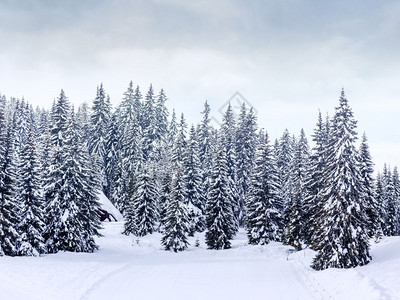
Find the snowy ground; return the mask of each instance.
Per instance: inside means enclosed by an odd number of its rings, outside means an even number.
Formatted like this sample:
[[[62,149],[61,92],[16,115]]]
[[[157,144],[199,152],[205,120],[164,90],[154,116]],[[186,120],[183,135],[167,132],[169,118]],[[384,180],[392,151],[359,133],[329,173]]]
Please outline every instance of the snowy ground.
[[[266,246],[246,246],[246,235],[242,231],[233,242],[233,249],[221,251],[206,250],[203,234],[199,236],[200,247],[194,247],[195,239],[191,239],[190,250],[180,253],[172,253],[162,250],[159,242],[160,235],[156,234],[140,239],[139,244],[131,238],[121,235],[122,223],[105,223],[104,237],[97,239],[101,249],[94,254],[60,253],[37,258],[17,257],[0,257],[0,299],[69,299],[243,299],[400,299],[400,238],[386,238],[378,244],[372,246],[373,262],[366,266],[349,270],[326,270],[318,273],[308,267],[314,254],[310,249],[287,256],[287,247],[277,243],[272,243]]]

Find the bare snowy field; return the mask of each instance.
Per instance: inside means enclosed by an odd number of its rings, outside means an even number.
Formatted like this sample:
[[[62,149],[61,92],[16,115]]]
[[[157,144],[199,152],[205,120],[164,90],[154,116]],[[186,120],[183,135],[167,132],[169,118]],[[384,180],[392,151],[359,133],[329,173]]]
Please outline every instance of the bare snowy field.
[[[0,298],[9,300],[14,299],[119,299],[317,299],[400,299],[400,238],[386,238],[378,244],[372,246],[373,261],[369,265],[349,270],[339,270],[335,269],[317,272],[308,267],[314,254],[310,249],[287,256],[287,247],[279,243],[272,243],[266,246],[247,246],[244,232],[240,233],[233,242],[233,249],[221,251],[207,250],[204,241],[204,235],[199,236],[200,247],[194,247],[195,238],[190,239],[191,245],[189,250],[181,253],[172,253],[164,251],[160,245],[160,235],[156,234],[143,238],[138,242],[120,234],[122,230],[122,223],[105,223],[104,237],[97,239],[101,249],[94,254],[60,253],[37,258],[21,257],[0,257]]]

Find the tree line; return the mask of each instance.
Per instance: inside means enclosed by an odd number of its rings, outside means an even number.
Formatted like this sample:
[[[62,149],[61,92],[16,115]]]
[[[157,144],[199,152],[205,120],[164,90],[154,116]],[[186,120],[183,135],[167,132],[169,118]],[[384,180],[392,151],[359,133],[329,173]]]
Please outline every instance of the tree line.
[[[130,83],[120,103],[114,110],[103,86],[98,86],[96,96],[90,106],[84,103],[75,110],[62,90],[50,109],[35,109],[24,100],[0,96],[0,255],[37,255],[60,251],[91,252],[97,249],[94,237],[100,235],[98,191],[102,190],[125,217],[124,234],[132,234],[139,237],[159,231],[163,234],[161,242],[165,249],[177,252],[188,248],[188,237],[204,231],[208,249],[227,249],[240,227],[246,228],[249,244],[267,244],[271,241],[278,241],[299,249],[310,247],[318,252],[311,267],[320,270],[330,267],[347,268],[367,264],[371,259],[369,252],[369,239],[400,234],[399,216],[400,186],[397,168],[386,167],[374,179],[372,162],[366,135],[357,143],[357,124],[343,89],[333,116],[323,118],[320,112],[312,137],[313,145],[311,150],[303,130],[295,137],[285,130],[281,137],[272,142],[266,131],[258,128],[254,110],[243,104],[237,117],[229,104],[219,129],[211,125],[210,107],[205,101],[201,123],[188,125],[183,114],[178,117],[174,111],[170,114],[166,106],[167,97],[163,90],[156,94],[151,85],[144,97],[139,88]]]

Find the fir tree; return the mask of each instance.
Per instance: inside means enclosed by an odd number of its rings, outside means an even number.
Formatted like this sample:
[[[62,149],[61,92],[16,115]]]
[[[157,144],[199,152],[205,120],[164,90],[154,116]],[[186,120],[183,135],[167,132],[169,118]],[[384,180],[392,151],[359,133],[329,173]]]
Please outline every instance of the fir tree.
[[[373,163],[370,154],[366,136],[364,132],[362,139],[360,147],[360,167],[359,165],[362,180],[363,198],[367,216],[367,228],[369,237],[373,236],[379,231],[378,226],[379,212],[378,208],[378,204],[376,200],[374,188],[374,183],[372,175],[373,173]]]
[[[290,170],[292,162],[293,156],[293,144],[290,135],[289,131],[286,129],[281,137],[277,143],[275,143],[275,154],[277,163],[278,179],[279,193],[279,197],[281,201],[284,213],[283,215],[284,219],[283,225],[286,226],[288,219],[288,208],[292,194],[292,189],[290,177]]]
[[[142,116],[140,126],[141,124],[143,135],[142,145],[143,157],[146,162],[148,159],[155,160],[154,151],[155,142],[156,138],[156,120],[155,101],[154,92],[151,84],[145,98],[142,109]]]
[[[18,255],[29,256],[36,256],[45,252],[45,248],[43,234],[45,224],[42,208],[43,204],[42,189],[42,181],[39,168],[37,153],[34,137],[33,123],[30,123],[25,143],[20,154],[20,159],[17,167],[19,171],[16,184],[17,188],[17,198],[21,206],[20,217],[20,222],[18,225],[18,229],[21,235],[18,241]]]
[[[82,141],[86,143],[90,140],[92,132],[91,131],[90,109],[88,103],[85,102],[79,106],[78,109],[76,116],[77,123],[78,123],[81,130]]]
[[[267,244],[271,241],[277,241],[279,238],[279,225],[281,217],[277,203],[277,194],[278,190],[276,169],[271,147],[268,140],[268,134],[265,134],[265,138],[260,142],[256,152],[255,161],[255,165],[252,174],[249,189],[249,195],[246,203],[247,207],[247,234],[250,244],[259,244],[263,245]]]
[[[102,182],[106,190],[106,180],[104,171],[106,163],[107,157],[106,142],[107,130],[109,125],[111,110],[110,98],[106,96],[102,83],[97,89],[97,93],[96,97],[93,101],[92,109],[92,113],[90,117],[90,122],[91,126],[90,130],[91,132],[88,144],[89,152],[94,157],[98,160],[98,167],[99,171],[103,177]]]
[[[304,212],[304,220],[306,221],[304,235],[305,243],[311,246],[313,249],[317,243],[316,236],[317,229],[320,227],[319,223],[322,210],[323,201],[322,200],[322,194],[325,184],[324,174],[326,167],[326,152],[325,150],[327,146],[327,131],[320,112],[319,113],[318,121],[312,137],[315,145],[310,156],[310,164],[307,173],[305,186],[307,192],[304,200],[304,204],[303,208]]]
[[[253,108],[250,108],[249,112],[247,112],[245,104],[243,103],[239,117],[236,138],[236,156],[237,162],[236,166],[237,170],[238,185],[239,203],[239,210],[240,212],[238,217],[240,226],[243,226],[245,222],[245,200],[247,196],[250,176],[252,170],[256,146],[256,131],[257,127],[256,122],[256,117]]]
[[[396,165],[393,170],[393,175],[394,195],[394,201],[396,209],[396,217],[395,219],[397,220],[395,233],[398,237],[400,234],[400,183],[398,170]]]
[[[206,242],[209,249],[227,249],[231,247],[230,241],[233,237],[236,230],[232,225],[233,214],[232,207],[232,195],[229,194],[228,185],[226,154],[221,144],[220,144],[216,155],[214,165],[212,170],[210,186],[206,206]]]
[[[183,174],[178,174],[183,176],[185,198],[187,202],[190,221],[189,235],[193,236],[195,231],[200,232],[204,231],[205,227],[204,212],[205,214],[205,200],[202,193],[202,176],[200,167],[199,152],[194,126],[192,126],[190,130],[190,134],[184,157],[183,170]]]
[[[186,131],[187,125],[183,114],[181,114],[181,119],[179,125],[178,123],[177,135],[176,135],[172,151],[172,160],[173,168],[182,168],[182,164],[184,160],[184,156],[186,147],[187,146],[186,135]]]
[[[336,109],[332,124],[328,147],[327,168],[325,175],[327,181],[327,187],[324,191],[324,204],[322,214],[322,226],[319,231],[319,238],[318,253],[313,262],[312,267],[317,270],[325,269],[330,267],[339,268],[349,268],[367,264],[371,259],[369,252],[369,244],[366,226],[367,222],[363,199],[362,180],[358,165],[358,154],[354,144],[357,138],[356,130],[356,122],[343,90],[342,91],[339,105]]]
[[[381,173],[378,173],[376,179],[376,185],[375,190],[376,202],[377,206],[376,209],[377,209],[376,213],[377,217],[376,224],[376,231],[375,235],[377,240],[378,240],[382,237],[384,233],[383,229],[384,229],[386,225],[385,220],[385,215],[384,190],[383,181]]]
[[[52,117],[53,121],[52,134],[52,140],[53,148],[49,170],[45,188],[45,201],[46,229],[44,233],[48,252],[53,253],[58,251],[91,252],[97,248],[93,239],[93,235],[97,235],[100,224],[96,215],[96,210],[98,206],[96,192],[97,187],[91,178],[95,178],[93,173],[86,170],[90,161],[87,156],[76,124],[74,113],[70,113],[69,102],[62,90],[53,110]]]
[[[189,231],[189,217],[185,197],[184,188],[185,190],[183,177],[179,168],[173,178],[171,195],[167,202],[165,216],[163,220],[163,226],[161,243],[165,248],[165,250],[176,252],[186,250],[189,244],[187,238]]]
[[[398,230],[399,226],[398,215],[398,206],[396,194],[396,181],[399,181],[395,174],[393,174],[390,168],[385,164],[383,174],[383,201],[385,210],[384,215],[385,226],[383,228],[383,233],[387,236],[393,236],[397,235]]]
[[[106,139],[106,150],[105,171],[105,180],[104,193],[106,197],[112,200],[112,196],[114,192],[115,188],[115,180],[118,173],[118,162],[121,156],[121,142],[120,125],[118,117],[118,110],[112,114],[110,121],[108,125]]]
[[[150,168],[146,165],[138,169],[138,177],[133,195],[125,214],[126,220],[124,233],[128,235],[132,233],[139,237],[153,233],[158,217],[157,202],[158,194],[154,178],[149,170]]]
[[[15,151],[14,144],[15,136],[14,132],[15,126],[15,118],[14,116],[10,124],[6,126],[4,113],[5,109],[6,100],[4,97],[0,97],[0,178],[0,256],[5,255],[13,256],[17,254],[17,243],[19,239],[19,234],[16,227],[19,220],[16,213],[20,210],[16,201],[15,196],[16,171],[15,167],[14,152]]]
[[[291,180],[293,188],[292,191],[292,196],[289,203],[288,210],[288,220],[285,238],[285,243],[294,247],[298,250],[301,250],[302,246],[301,244],[304,239],[305,224],[304,211],[304,205],[306,194],[305,181],[306,183],[306,172],[309,168],[309,147],[303,128],[295,148],[291,171]]]
[[[228,182],[227,191],[232,197],[232,210],[234,214],[234,218],[232,220],[232,226],[238,230],[241,216],[243,209],[241,205],[240,200],[239,191],[241,191],[240,184],[241,184],[238,179],[237,172],[236,135],[236,123],[235,118],[232,107],[230,103],[223,117],[223,122],[220,131],[220,138],[222,142],[223,147],[226,154],[226,173]]]
[[[201,113],[203,116],[200,124],[198,128],[198,133],[199,157],[201,164],[201,169],[203,180],[202,178],[203,186],[203,195],[206,196],[209,186],[210,173],[211,171],[213,154],[212,133],[212,129],[210,125],[210,112],[211,110],[209,105],[206,100],[204,104],[204,109]]]
[[[101,229],[101,224],[97,214],[100,207],[98,200],[98,195],[101,184],[101,179],[94,168],[85,143],[82,143],[81,130],[77,121],[76,121],[74,112],[72,109],[66,133],[66,139],[67,167],[66,176],[70,175],[68,186],[71,189],[69,202],[75,201],[79,211],[78,216],[80,223],[79,251],[84,252],[92,252],[98,248],[94,240],[94,236],[100,236],[99,230]]]
[[[157,98],[155,105],[155,139],[159,141],[165,141],[168,129],[168,111],[165,105],[167,98],[163,89],[162,88]]]

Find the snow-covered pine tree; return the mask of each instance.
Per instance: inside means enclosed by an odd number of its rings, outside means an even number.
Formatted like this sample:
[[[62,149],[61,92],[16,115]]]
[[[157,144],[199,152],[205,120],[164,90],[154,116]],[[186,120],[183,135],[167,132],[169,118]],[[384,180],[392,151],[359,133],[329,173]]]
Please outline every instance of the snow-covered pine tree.
[[[161,244],[165,247],[165,250],[176,252],[186,250],[189,244],[187,237],[189,233],[189,222],[188,207],[185,203],[189,202],[185,197],[185,186],[182,171],[178,168],[173,177],[171,194],[167,201],[166,209],[164,218],[162,222],[163,224]]]
[[[51,147],[52,149],[50,130],[50,113],[43,110],[40,115],[39,119],[40,118],[37,130],[38,137],[37,140],[37,149],[38,161],[41,175],[41,186],[44,187],[45,183],[45,176],[42,175],[49,171],[49,158],[51,155]]]
[[[205,221],[204,217],[205,211],[205,200],[203,196],[201,167],[199,157],[199,151],[197,141],[196,132],[194,126],[192,125],[189,135],[189,139],[187,145],[184,156],[183,169],[183,175],[181,171],[176,175],[183,176],[184,191],[185,204],[187,204],[190,223],[189,226],[189,235],[193,236],[195,232],[201,232],[205,230]]]
[[[29,117],[29,107],[27,103],[26,103],[24,99],[21,100],[17,99],[16,104],[14,111],[13,117],[14,129],[14,136],[15,140],[14,142],[15,154],[18,155],[22,148],[25,144],[27,136]]]
[[[81,127],[81,132],[82,140],[86,143],[90,140],[91,134],[91,130],[90,109],[88,103],[84,102],[78,108],[77,115],[76,113],[77,124],[78,122],[80,129]]]
[[[164,220],[167,202],[168,198],[169,199],[172,187],[172,176],[171,171],[173,170],[172,157],[173,150],[174,144],[177,134],[177,130],[176,115],[174,109],[171,116],[171,120],[168,126],[167,131],[165,145],[163,149],[162,156],[162,170],[159,171],[159,175],[160,195],[158,203],[158,209],[160,213],[160,220]]]
[[[13,121],[15,118],[13,117],[11,121],[7,126],[5,118],[6,97],[0,95],[0,256],[6,255],[13,256],[17,254],[17,242],[19,239],[19,234],[16,227],[18,221],[18,217],[16,213],[20,210],[16,201],[15,196],[16,170],[15,171],[14,148],[14,131],[15,125]]]
[[[96,97],[93,101],[92,109],[92,113],[90,116],[90,132],[91,132],[88,143],[89,153],[97,159],[98,163],[98,170],[102,177],[102,183],[105,188],[106,186],[106,181],[105,177],[104,170],[106,163],[107,156],[106,145],[106,140],[107,132],[110,120],[111,110],[111,106],[109,97],[106,94],[102,83],[97,89],[97,93]]]
[[[116,121],[116,127],[119,135],[118,140],[119,145],[118,147],[116,164],[114,172],[111,196],[112,201],[123,214],[132,199],[135,185],[136,185],[136,174],[138,167],[142,160],[142,152],[139,148],[142,138],[142,130],[141,123],[144,116],[141,115],[143,110],[141,101],[142,97],[139,86],[134,90],[132,81],[130,83],[122,101],[115,113]]]
[[[123,132],[121,155],[118,162],[119,177],[116,181],[119,187],[119,193],[117,196],[116,202],[120,210],[124,212],[127,204],[132,197],[137,181],[137,173],[144,160],[142,146],[145,138],[142,134],[141,127],[136,118],[133,118],[127,123]]]
[[[79,219],[80,239],[79,251],[84,252],[92,252],[98,248],[94,240],[94,236],[100,236],[99,229],[101,229],[101,223],[97,214],[100,207],[98,200],[98,194],[101,187],[101,179],[98,175],[97,171],[93,166],[86,144],[82,142],[81,132],[83,132],[75,118],[74,110],[72,109],[69,119],[66,135],[66,142],[65,142],[67,157],[67,168],[65,174],[67,178],[67,183],[70,190],[68,202],[75,201],[79,211],[77,218]]]
[[[105,185],[103,189],[105,195],[114,203],[112,195],[113,195],[116,187],[115,182],[116,177],[118,174],[118,162],[121,157],[121,138],[119,118],[119,109],[117,109],[111,116],[109,124],[107,129],[105,141],[106,149],[106,156],[104,172],[105,172]]]
[[[396,184],[397,186],[399,181],[398,177],[397,168],[396,169],[396,173],[391,171],[390,165],[389,168],[385,163],[383,173],[383,200],[385,211],[384,215],[385,225],[383,228],[383,233],[387,236],[393,236],[398,235],[399,227],[399,217],[398,198]]]
[[[167,207],[168,201],[171,195],[172,187],[172,176],[170,172],[166,172],[162,178],[161,179],[160,185],[159,206],[158,211],[159,209],[160,215],[160,220],[162,220],[165,218],[166,214]]]
[[[310,160],[309,169],[307,170],[306,183],[305,182],[306,190],[306,194],[303,207],[304,213],[304,219],[306,223],[304,227],[304,242],[315,250],[316,240],[315,242],[317,229],[319,226],[320,217],[323,203],[322,198],[322,193],[325,183],[324,174],[326,166],[326,157],[327,137],[326,124],[323,123],[321,112],[319,112],[318,121],[312,137],[315,145],[310,156]]]
[[[227,249],[231,247],[230,241],[233,237],[236,229],[232,224],[233,215],[232,206],[232,195],[229,193],[227,173],[227,164],[225,151],[221,141],[220,140],[212,169],[209,191],[206,204],[206,243],[209,249]]]
[[[383,200],[385,211],[384,215],[385,225],[383,228],[384,235],[389,236],[395,236],[398,228],[397,211],[397,203],[395,193],[395,189],[392,172],[390,166],[388,167],[385,163],[383,173]]]
[[[159,219],[157,205],[159,196],[158,191],[154,177],[151,173],[151,168],[144,162],[139,165],[137,173],[137,179],[131,199],[124,215],[126,219],[124,233],[125,235],[133,234],[140,237],[153,233],[156,224]]]
[[[157,98],[155,105],[155,138],[156,140],[164,142],[166,139],[166,137],[168,129],[168,117],[169,113],[167,108],[165,104],[168,98],[167,97],[163,89],[162,88]]]
[[[172,150],[176,137],[178,133],[178,129],[177,120],[175,109],[173,109],[171,116],[171,120],[169,124],[168,129],[167,139],[168,147]]]
[[[324,190],[323,197],[324,204],[321,216],[322,221],[318,239],[319,243],[317,248],[319,252],[314,259],[312,267],[317,270],[322,270],[330,267],[339,268],[349,268],[364,265],[370,261],[368,236],[366,227],[367,219],[363,199],[362,181],[358,163],[359,159],[355,143],[357,138],[356,127],[356,122],[343,90],[342,90],[338,106],[333,117],[327,153],[327,170],[325,174],[327,185]]]
[[[87,177],[95,176],[86,169],[90,163],[76,125],[75,115],[70,110],[69,101],[62,90],[52,110],[52,119],[53,125],[51,131],[53,149],[45,189],[45,202],[46,228],[44,234],[48,252],[53,253],[58,251],[91,252],[97,248],[92,236],[96,234],[99,227],[99,221],[95,214],[98,206],[95,196],[98,186],[93,185],[94,181]]]
[[[279,199],[281,200],[283,212],[283,219],[284,217],[282,232],[288,221],[288,205],[290,202],[292,192],[290,176],[290,168],[292,163],[293,155],[293,146],[292,139],[288,130],[286,128],[279,141],[275,143],[275,154],[277,165],[278,178],[279,194]]]
[[[277,241],[280,235],[279,232],[281,217],[277,203],[278,181],[276,172],[276,168],[274,160],[271,146],[269,145],[268,134],[266,133],[264,138],[260,142],[255,155],[255,163],[250,182],[248,198],[246,202],[247,224],[247,235],[249,240],[249,244],[259,244],[263,245],[267,244],[271,241]]]
[[[384,192],[384,188],[383,181],[381,173],[378,173],[376,178],[375,193],[377,208],[376,206],[377,211],[376,214],[378,218],[376,221],[376,226],[377,224],[376,230],[377,230],[375,234],[376,239],[379,240],[384,234],[383,230],[386,226],[385,221],[385,217],[386,217],[385,213]]]
[[[133,86],[133,82],[131,80],[126,91],[123,95],[123,98],[119,106],[119,111],[120,111],[119,115],[120,121],[122,128],[125,128],[127,124],[129,124],[132,120],[137,118],[140,113],[141,105],[141,98],[142,98],[139,87],[137,87],[137,93],[135,96],[135,90]],[[139,107],[135,107],[136,104]]]
[[[33,124],[29,121],[28,126],[28,130],[25,143],[22,148],[19,154],[19,162],[17,166],[18,171],[16,185],[16,196],[21,209],[19,215],[19,220],[18,229],[20,233],[20,237],[18,240],[18,255],[29,256],[37,256],[45,252],[45,248],[43,234],[45,223],[44,223],[42,186],[43,181],[41,177],[41,173],[39,168]]]
[[[63,90],[61,90],[61,93],[53,105],[51,113],[51,142],[52,146],[51,157],[49,157],[49,168],[45,174],[45,185],[44,189],[45,203],[45,208],[46,226],[44,236],[46,243],[47,252],[52,253],[56,253],[59,249],[59,245],[61,237],[58,234],[62,226],[61,218],[64,212],[62,210],[62,203],[64,200],[64,193],[63,189],[64,185],[64,171],[63,169],[65,157],[64,150],[65,138],[68,122],[68,117],[70,109],[69,102]]]
[[[286,226],[284,241],[286,244],[291,245],[297,250],[302,250],[302,242],[304,241],[306,220],[304,217],[304,205],[306,194],[306,187],[305,187],[307,172],[309,168],[309,147],[303,128],[295,146],[293,160],[292,159],[291,172],[292,194],[288,207],[288,222]]]
[[[396,165],[393,170],[393,176],[394,196],[394,201],[396,209],[396,218],[397,222],[396,226],[395,235],[398,236],[400,235],[400,183],[398,170]]]
[[[206,197],[209,186],[210,175],[211,171],[214,148],[212,132],[212,128],[210,124],[211,121],[210,116],[210,105],[205,101],[204,105],[204,109],[201,113],[203,116],[201,121],[197,128],[198,134],[199,153],[199,157],[201,165],[201,169],[203,186],[203,195],[205,199]]]
[[[251,107],[247,113],[246,105],[243,103],[239,117],[236,133],[236,154],[237,164],[236,162],[239,202],[240,212],[238,217],[240,226],[245,226],[245,203],[248,191],[249,182],[251,175],[256,147],[257,136],[256,133],[257,127],[254,109]]]
[[[232,220],[232,226],[236,229],[235,234],[239,228],[239,221],[243,212],[243,208],[240,203],[240,197],[239,192],[243,190],[239,186],[244,182],[239,180],[237,174],[236,135],[236,122],[233,110],[231,105],[229,104],[227,109],[223,117],[223,121],[220,130],[220,139],[224,148],[224,152],[226,153],[226,174],[228,182],[227,191],[231,195],[232,199],[232,210],[234,214],[234,218]]]
[[[175,169],[182,168],[185,152],[187,146],[186,135],[186,130],[187,126],[184,115],[182,112],[180,121],[177,127],[177,134],[173,145],[172,154],[172,160],[173,168]]]
[[[360,158],[359,166],[361,175],[362,181],[364,204],[366,210],[367,218],[367,228],[369,237],[373,237],[379,230],[379,213],[378,204],[375,195],[373,175],[374,170],[373,169],[373,163],[371,157],[367,140],[366,134],[364,132],[362,139],[359,152]]]
[[[155,160],[154,151],[156,136],[156,110],[155,105],[156,105],[155,101],[154,92],[151,84],[147,93],[142,107],[141,126],[143,135],[142,144],[143,157],[146,162],[148,159]]]

